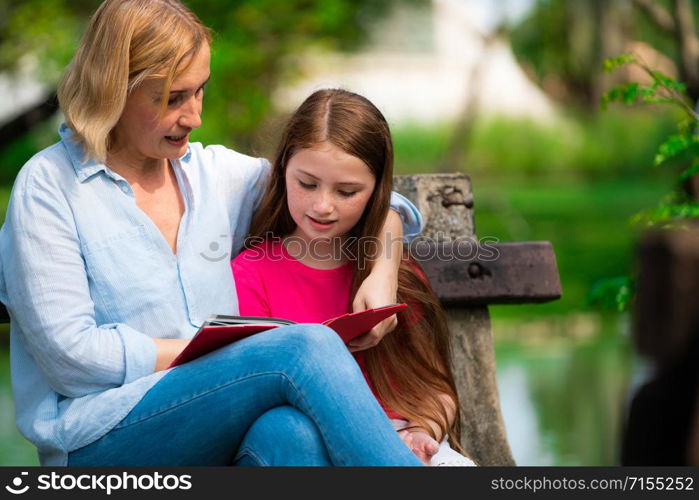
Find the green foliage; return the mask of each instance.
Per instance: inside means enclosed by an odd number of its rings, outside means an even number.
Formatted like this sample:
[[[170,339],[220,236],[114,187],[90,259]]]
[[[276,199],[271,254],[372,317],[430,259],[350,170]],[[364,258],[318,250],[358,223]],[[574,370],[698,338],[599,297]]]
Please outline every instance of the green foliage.
[[[699,125],[699,117],[687,95],[685,85],[659,71],[652,69],[637,55],[629,53],[605,61],[604,69],[609,72],[623,66],[632,65],[640,67],[649,78],[650,83],[646,84],[631,82],[613,88],[602,97],[602,106],[606,107],[613,102],[621,102],[627,105],[636,103],[669,105],[679,109],[681,113],[676,125],[676,133],[671,134],[659,145],[652,164],[656,167],[672,169],[676,171],[676,189],[664,197],[656,207],[644,211],[634,216],[633,221],[647,227],[675,224],[682,219],[699,217],[699,203],[686,195],[682,187],[684,182],[699,171],[699,136],[697,132]]]
[[[474,188],[476,233],[479,237],[496,236],[503,241],[527,241],[546,240],[551,242],[556,253],[557,265],[563,291],[562,299],[548,303],[498,307],[498,316],[519,319],[550,315],[560,317],[601,306],[587,297],[598,280],[621,275],[632,267],[633,243],[637,237],[639,229],[629,223],[629,218],[652,199],[659,197],[671,179],[664,178],[662,172],[648,170],[635,177],[622,176],[615,179],[542,176],[534,178],[518,179],[510,175],[494,174],[490,180],[481,175],[474,176]],[[608,304],[614,304],[614,299],[610,297]]]
[[[627,53],[607,60],[604,64],[605,71],[610,72],[624,66],[635,65],[641,68],[649,78],[650,83],[629,82],[612,88],[602,97],[601,102],[603,108],[614,102],[620,102],[626,105],[638,103],[657,105],[668,105],[679,109],[681,114],[676,123],[676,132],[668,136],[658,147],[651,164],[656,167],[674,170],[676,176],[674,190],[664,195],[656,206],[644,209],[630,217],[633,225],[643,228],[657,227],[664,228],[683,228],[687,220],[699,218],[699,202],[688,195],[682,185],[691,177],[699,173],[699,137],[697,133],[699,118],[686,94],[686,88],[684,84],[648,66],[635,54]],[[627,310],[633,297],[633,287],[631,277],[601,279],[591,290],[588,296],[588,303],[607,309],[613,308],[619,311]]]
[[[630,0],[535,0],[534,6],[520,22],[511,28],[511,40],[516,57],[545,90],[553,97],[572,105],[586,104],[596,109],[598,96],[605,83],[601,78],[600,66],[609,55],[626,49],[629,43],[642,42],[671,59],[681,68],[682,63],[676,39],[665,31],[659,29],[640,8],[635,7]],[[672,0],[651,0],[667,10],[672,12]],[[699,2],[693,2],[695,19],[699,19]],[[616,61],[619,65],[625,65],[626,61]]]
[[[635,62],[635,56],[630,53],[626,53],[615,57],[609,58],[603,62],[603,68],[605,72],[610,72],[618,68]]]
[[[699,150],[699,137],[693,133],[682,132],[682,133],[669,136],[659,147],[652,163],[657,167],[675,165],[679,164],[690,165],[686,169],[681,171],[678,177],[678,181],[684,180],[690,177],[698,165],[691,160],[698,156]]]
[[[638,56],[629,53],[606,60],[603,67],[606,72],[611,72],[620,67],[630,65],[638,65],[650,78],[652,83],[645,85],[635,82],[630,82],[614,87],[601,97],[601,103],[604,110],[612,102],[621,102],[628,105],[638,102],[649,104],[668,104],[677,106],[686,112],[692,120],[696,121],[697,116],[690,104],[686,95],[686,85],[656,70],[652,69],[642,62]]]
[[[531,179],[535,177],[565,175],[584,178],[607,178],[639,175],[643,166],[655,153],[658,146],[674,129],[674,116],[668,112],[651,113],[640,109],[620,109],[594,115],[583,113],[570,113],[550,123],[543,123],[519,117],[495,117],[478,121],[475,125],[468,143],[463,146],[462,161],[468,173],[481,179],[494,175],[505,175]],[[432,171],[440,162],[449,139],[449,130],[446,126],[429,128],[403,125],[393,128],[396,156],[396,171],[402,174]]]
[[[687,219],[694,219],[699,218],[699,204],[685,193],[678,191],[667,193],[655,206],[643,210],[635,214],[631,218],[631,222],[635,225],[644,228],[649,228],[653,227],[666,229],[677,228],[683,228],[687,226]]]
[[[350,49],[358,46],[366,36],[371,24],[361,20],[376,18],[386,13],[392,5],[400,0],[385,2],[334,0],[241,0],[234,2],[203,0],[189,0],[188,5],[214,33],[211,81],[206,91],[203,127],[192,137],[207,143],[223,142],[228,145],[249,150],[253,143],[253,135],[272,111],[271,95],[281,79],[295,78],[299,72],[298,57],[309,47],[325,49]]]
[[[37,76],[50,83],[55,82],[59,77],[63,67],[69,62],[77,42],[77,38],[87,17],[98,2],[57,0],[0,0],[0,72],[18,70],[23,65],[37,66]]]
[[[0,183],[11,187],[18,170],[21,166],[38,151],[58,141],[57,129],[59,124],[58,119],[54,119],[41,124],[29,133],[14,141],[0,151]],[[3,204],[0,210],[4,210],[5,206]]]
[[[540,83],[553,79],[564,82],[564,87],[581,89],[589,79],[589,63],[593,42],[590,30],[580,33],[588,39],[581,40],[579,46],[584,53],[578,52],[574,58],[569,33],[572,24],[568,22],[570,15],[570,6],[566,0],[538,0],[528,15],[516,26],[511,29],[510,35],[514,52],[520,62],[531,71]]]
[[[206,90],[203,126],[193,134],[193,139],[207,143],[220,143],[250,152],[254,136],[272,113],[271,95],[281,81],[296,77],[300,72],[298,58],[309,48],[350,50],[359,46],[367,39],[370,28],[398,3],[423,3],[427,0],[292,0],[183,0],[214,33],[212,52],[212,78]],[[17,71],[26,59],[35,59],[43,79],[50,85],[56,84],[62,70],[69,61],[90,16],[100,4],[100,0],[0,0],[0,71]]]
[[[587,297],[587,305],[599,307],[605,310],[614,310],[621,312],[627,311],[633,297],[634,289],[634,281],[628,276],[621,276],[619,277],[602,279],[594,284]]]

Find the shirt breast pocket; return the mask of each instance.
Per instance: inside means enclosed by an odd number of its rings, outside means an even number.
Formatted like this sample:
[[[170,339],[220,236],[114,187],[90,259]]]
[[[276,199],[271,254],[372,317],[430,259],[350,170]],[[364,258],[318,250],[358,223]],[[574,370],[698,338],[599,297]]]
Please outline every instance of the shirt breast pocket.
[[[82,242],[90,291],[95,307],[95,316],[99,322],[120,322],[149,310],[152,311],[166,290],[174,291],[177,282],[168,284],[172,280],[173,268],[177,269],[174,256],[164,256],[158,249],[143,224],[105,237]]]

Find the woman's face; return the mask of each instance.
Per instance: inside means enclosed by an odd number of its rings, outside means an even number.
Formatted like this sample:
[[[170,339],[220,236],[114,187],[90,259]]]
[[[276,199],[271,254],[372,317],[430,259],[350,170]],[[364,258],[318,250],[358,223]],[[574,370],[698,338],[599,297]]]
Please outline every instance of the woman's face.
[[[318,238],[326,239],[344,236],[355,226],[361,217],[375,187],[375,177],[365,163],[357,157],[348,154],[331,143],[323,142],[311,148],[298,150],[288,162],[285,174],[288,208],[296,226],[293,236],[298,236],[309,242]]]
[[[168,159],[181,157],[185,153],[190,132],[200,126],[204,86],[210,77],[210,49],[206,43],[193,58],[188,68],[175,78],[172,84],[166,111],[161,115],[161,106],[163,83],[161,79],[145,81],[133,90],[128,97],[122,114],[113,131],[113,140],[110,153],[136,161],[151,159]]]

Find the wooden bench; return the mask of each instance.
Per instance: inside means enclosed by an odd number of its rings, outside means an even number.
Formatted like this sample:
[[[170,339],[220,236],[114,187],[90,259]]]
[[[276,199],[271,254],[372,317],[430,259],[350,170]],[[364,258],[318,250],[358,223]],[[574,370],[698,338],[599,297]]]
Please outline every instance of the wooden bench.
[[[515,304],[552,301],[562,296],[554,251],[549,242],[494,243],[477,241],[474,225],[474,204],[469,176],[461,174],[421,175],[395,177],[395,189],[413,202],[423,215],[426,225],[422,234],[406,248],[423,266],[433,288],[445,306],[452,338],[453,367],[462,407],[462,444],[480,465],[514,465],[501,412],[497,387],[493,341],[488,310],[489,304]],[[0,303],[0,322],[10,321],[6,309]]]
[[[501,412],[497,387],[493,338],[487,306],[491,304],[515,304],[552,301],[561,297],[561,288],[554,251],[550,242],[487,243],[477,241],[474,220],[474,201],[469,177],[462,174],[433,174],[396,177],[394,188],[413,202],[425,218],[426,225],[421,237],[412,243],[410,250],[421,262],[434,289],[446,308],[452,342],[452,364],[462,408],[461,441],[467,451],[480,465],[514,465]]]

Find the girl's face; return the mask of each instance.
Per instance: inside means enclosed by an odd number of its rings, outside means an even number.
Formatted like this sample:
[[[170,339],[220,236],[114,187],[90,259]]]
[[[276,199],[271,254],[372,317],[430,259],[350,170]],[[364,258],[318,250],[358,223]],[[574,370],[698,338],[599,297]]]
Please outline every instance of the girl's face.
[[[368,166],[360,159],[347,153],[327,141],[310,148],[298,150],[288,162],[285,174],[285,178],[289,211],[296,225],[296,230],[290,235],[300,237],[309,242],[315,239],[325,239],[345,236],[357,223],[361,217],[374,189],[376,181]]]
[[[116,155],[136,161],[150,159],[168,159],[181,157],[186,151],[189,133],[201,125],[200,115],[202,110],[203,88],[209,78],[210,50],[206,43],[195,56],[187,69],[175,78],[172,84],[166,111],[161,116],[162,80],[149,80],[142,83],[128,95],[125,107],[119,120],[113,131],[114,144],[110,149]]]

